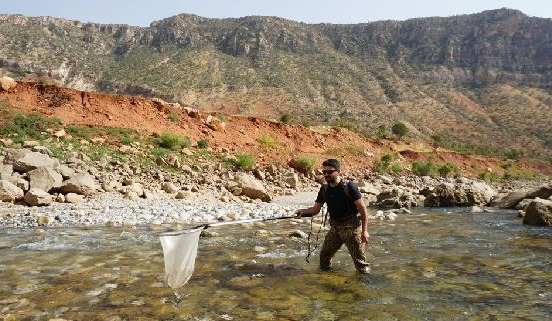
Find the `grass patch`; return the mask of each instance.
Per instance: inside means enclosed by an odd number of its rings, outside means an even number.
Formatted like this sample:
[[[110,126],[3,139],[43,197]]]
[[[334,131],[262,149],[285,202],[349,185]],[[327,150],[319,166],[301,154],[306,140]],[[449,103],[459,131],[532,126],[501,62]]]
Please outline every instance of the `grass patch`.
[[[233,161],[233,165],[238,168],[247,169],[252,169],[255,167],[256,163],[256,159],[253,155],[246,153],[238,153],[235,160]]]
[[[26,140],[32,139],[41,140],[51,136],[50,134],[46,133],[47,129],[61,126],[61,121],[58,119],[49,119],[37,114],[32,114],[28,115],[15,112],[13,110],[8,104],[3,103],[0,109],[4,114],[3,117],[3,123],[0,127],[0,136],[9,137],[16,143],[20,143]]]
[[[313,171],[317,164],[317,158],[301,155],[296,159],[300,166],[306,170],[308,172]]]
[[[420,176],[428,176],[435,177],[437,173],[437,167],[433,161],[433,159],[430,159],[426,162],[413,162],[412,165],[412,172],[417,175]]]
[[[209,147],[209,144],[207,140],[206,139],[202,139],[197,142],[197,147],[200,149],[205,149]]]
[[[156,142],[158,146],[164,148],[172,150],[177,150],[183,148],[188,148],[192,145],[191,144],[190,140],[186,137],[175,135],[168,133],[164,133],[159,136],[159,137]]]
[[[266,135],[262,135],[264,136],[260,136],[257,140],[260,144],[261,148],[266,151],[269,150],[274,149],[278,150],[281,146],[275,139],[270,136]]]

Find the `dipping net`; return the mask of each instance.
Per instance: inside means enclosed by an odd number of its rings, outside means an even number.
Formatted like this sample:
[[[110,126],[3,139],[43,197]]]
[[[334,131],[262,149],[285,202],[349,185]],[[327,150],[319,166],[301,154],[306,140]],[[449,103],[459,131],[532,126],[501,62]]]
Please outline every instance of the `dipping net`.
[[[186,284],[193,274],[197,252],[200,234],[204,227],[183,232],[165,233],[160,236],[160,240],[163,248],[165,268],[165,278],[166,282],[171,288],[176,289]]]

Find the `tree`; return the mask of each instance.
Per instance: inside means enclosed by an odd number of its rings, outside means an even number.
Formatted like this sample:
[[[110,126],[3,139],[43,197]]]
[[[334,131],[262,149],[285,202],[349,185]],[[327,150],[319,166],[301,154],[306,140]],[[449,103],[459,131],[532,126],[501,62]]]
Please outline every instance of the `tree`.
[[[402,137],[407,135],[409,131],[407,127],[404,123],[400,122],[396,122],[392,127],[392,133],[397,136],[400,140]]]

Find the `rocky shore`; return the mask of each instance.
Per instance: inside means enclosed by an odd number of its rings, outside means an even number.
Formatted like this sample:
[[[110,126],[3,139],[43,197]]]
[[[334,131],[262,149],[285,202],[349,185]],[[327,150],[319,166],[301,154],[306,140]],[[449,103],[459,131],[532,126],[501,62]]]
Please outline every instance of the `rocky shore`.
[[[68,151],[63,162],[53,156],[50,150],[33,141],[23,143],[23,148],[4,148],[0,159],[0,227],[19,228],[41,226],[127,225],[192,223],[291,215],[298,208],[312,203],[321,181],[320,172],[305,171],[295,166],[269,166],[246,171],[223,167],[221,163],[206,160],[192,167],[168,156],[157,160],[179,169],[177,173],[156,168],[149,169],[115,159],[103,159],[92,163],[85,154]],[[536,225],[552,225],[552,185],[534,182],[499,183],[492,186],[483,181],[466,178],[437,178],[413,176],[394,176],[379,175],[369,171],[349,173],[357,184],[367,206],[371,207],[371,219],[394,220],[398,215],[411,213],[410,207],[472,206],[472,212],[484,212],[484,206],[519,209],[524,223]],[[272,202],[274,196],[287,196],[289,201]],[[307,196],[292,196],[305,191],[312,192]]]

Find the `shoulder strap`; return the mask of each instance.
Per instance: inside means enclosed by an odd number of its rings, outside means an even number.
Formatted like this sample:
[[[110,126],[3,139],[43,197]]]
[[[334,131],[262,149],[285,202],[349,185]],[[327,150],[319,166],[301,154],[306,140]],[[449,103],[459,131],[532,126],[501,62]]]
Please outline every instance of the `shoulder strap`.
[[[342,179],[341,181],[341,185],[348,200],[351,200],[349,187],[348,185],[349,181],[345,179]]]

